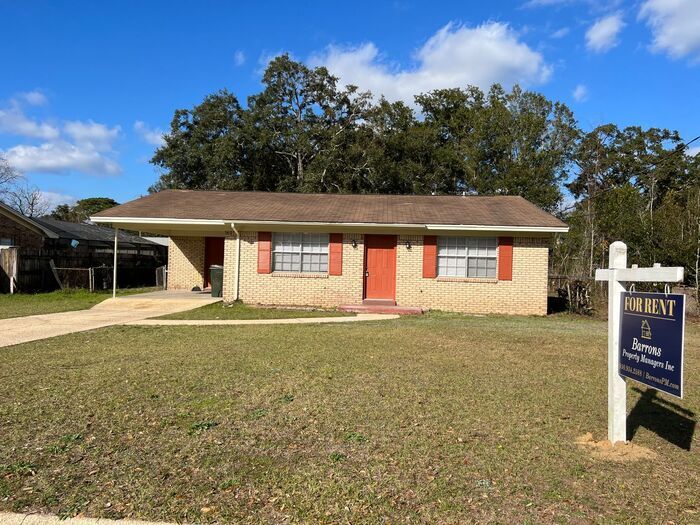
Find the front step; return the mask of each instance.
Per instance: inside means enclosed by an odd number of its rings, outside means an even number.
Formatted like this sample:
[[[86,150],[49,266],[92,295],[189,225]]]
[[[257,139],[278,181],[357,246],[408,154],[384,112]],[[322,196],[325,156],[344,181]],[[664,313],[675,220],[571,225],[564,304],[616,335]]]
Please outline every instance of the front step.
[[[368,306],[396,306],[396,301],[389,299],[364,299],[361,305]]]
[[[429,310],[419,307],[409,307],[392,305],[370,304],[363,304],[361,305],[342,305],[337,309],[344,312],[361,313],[387,314],[410,315],[420,315]]]

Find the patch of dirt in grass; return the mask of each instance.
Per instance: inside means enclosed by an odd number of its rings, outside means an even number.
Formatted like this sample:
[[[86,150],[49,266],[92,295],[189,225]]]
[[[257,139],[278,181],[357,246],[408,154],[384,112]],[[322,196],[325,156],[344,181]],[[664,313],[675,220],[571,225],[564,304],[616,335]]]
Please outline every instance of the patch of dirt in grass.
[[[594,458],[608,461],[619,462],[633,462],[641,460],[652,460],[657,457],[657,453],[645,447],[629,442],[617,442],[613,444],[608,440],[594,441],[592,433],[589,432],[576,439],[575,443],[580,447],[589,451]]]

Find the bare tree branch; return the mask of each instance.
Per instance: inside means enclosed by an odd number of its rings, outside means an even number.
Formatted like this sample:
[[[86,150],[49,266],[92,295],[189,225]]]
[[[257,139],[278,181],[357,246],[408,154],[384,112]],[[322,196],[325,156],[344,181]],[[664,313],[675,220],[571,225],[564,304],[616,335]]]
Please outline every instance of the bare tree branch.
[[[20,173],[16,169],[11,166],[5,156],[0,153],[0,195],[7,192],[13,184],[15,184],[21,177]]]
[[[14,208],[27,217],[39,217],[47,214],[49,210],[50,205],[40,190],[35,186],[26,185],[15,185],[6,192],[5,199],[8,205]]]

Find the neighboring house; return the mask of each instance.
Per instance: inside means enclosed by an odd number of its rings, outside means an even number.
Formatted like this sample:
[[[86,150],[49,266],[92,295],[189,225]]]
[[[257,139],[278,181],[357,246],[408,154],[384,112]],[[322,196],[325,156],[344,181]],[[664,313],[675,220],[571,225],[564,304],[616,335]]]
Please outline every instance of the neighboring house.
[[[112,267],[114,248],[114,230],[103,226],[74,223],[47,218],[29,218],[0,202],[0,250],[11,247],[16,253],[17,264],[12,265],[17,274],[18,289],[22,291],[35,291],[55,288],[59,286],[50,264],[60,268]],[[154,269],[167,263],[167,247],[128,233],[119,231],[119,258],[121,267],[134,270],[129,274],[124,274],[124,285],[154,284],[155,280]],[[0,268],[0,293],[9,289],[7,272]],[[0,262],[2,267],[5,257]]]
[[[41,249],[45,238],[52,239],[56,239],[59,237],[54,232],[46,228],[34,220],[21,214],[17,211],[1,202],[0,203],[0,249],[16,246],[26,247],[27,249],[37,250]]]
[[[569,231],[564,223],[519,196],[428,196],[307,194],[168,190],[141,198],[97,214],[92,221],[170,236],[168,282],[171,290],[208,286],[208,268],[213,264],[224,264],[223,300],[270,305],[301,305],[330,307],[362,304],[395,305],[476,313],[547,314],[548,249],[554,234]]]

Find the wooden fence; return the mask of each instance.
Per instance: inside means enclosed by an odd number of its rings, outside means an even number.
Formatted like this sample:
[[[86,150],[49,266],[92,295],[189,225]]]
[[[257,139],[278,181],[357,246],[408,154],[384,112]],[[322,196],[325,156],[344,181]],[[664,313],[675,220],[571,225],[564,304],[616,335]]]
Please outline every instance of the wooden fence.
[[[8,248],[0,249],[0,292],[10,293],[14,293],[17,287],[18,261],[18,248],[10,247]]]

